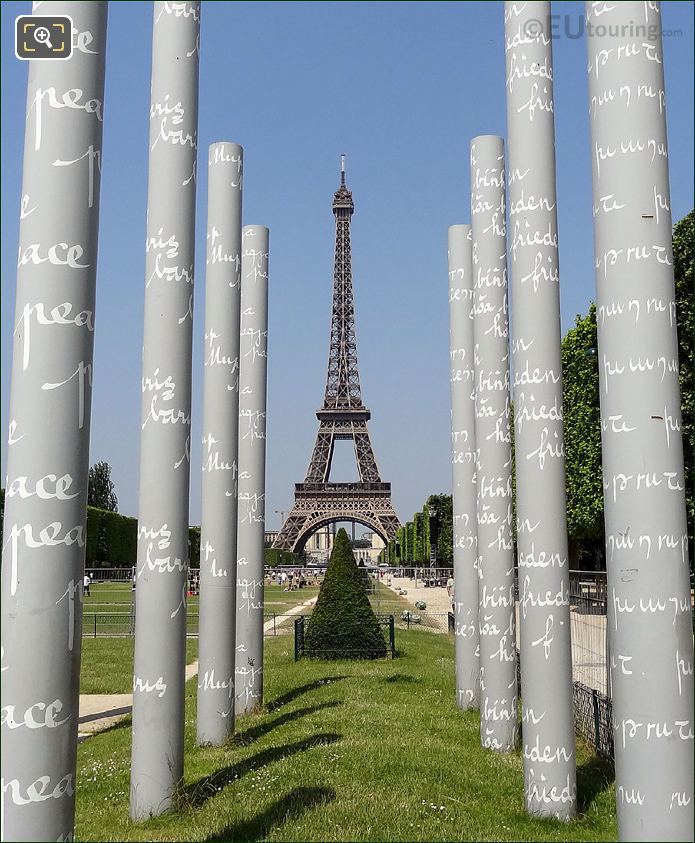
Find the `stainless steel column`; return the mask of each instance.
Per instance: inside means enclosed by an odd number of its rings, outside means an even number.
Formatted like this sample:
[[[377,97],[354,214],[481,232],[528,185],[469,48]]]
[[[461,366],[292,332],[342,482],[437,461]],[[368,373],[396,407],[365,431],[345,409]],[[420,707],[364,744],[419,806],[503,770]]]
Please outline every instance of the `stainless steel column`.
[[[608,590],[608,611],[619,836],[621,840],[693,840],[693,648],[673,275],[671,222],[660,11],[658,2],[586,3],[597,302],[597,313]]]
[[[508,191],[510,228],[512,326],[513,346],[517,542],[519,574],[522,728],[526,809],[530,814],[568,820],[576,815],[576,766],[569,605],[569,571],[567,537],[563,429],[561,335],[556,197],[552,45],[549,2],[505,3],[505,49],[506,55]]]
[[[475,386],[473,318],[474,279],[472,261],[472,233],[470,225],[453,225],[448,232],[449,293],[450,311],[450,361],[453,487],[452,491],[453,521],[455,650],[456,670],[456,702],[462,710],[479,707],[480,679],[478,609],[477,529],[475,452]]]
[[[188,522],[189,502],[191,381],[200,4],[154,2],[144,330],[142,381],[142,416],[137,574],[130,817],[137,821],[163,813],[175,806],[176,789],[183,775],[184,692],[187,578],[189,558]]]
[[[2,839],[15,841],[72,840],[74,823],[80,660],[92,380],[93,341],[100,187],[107,10],[106,2],[44,2],[38,15],[69,15],[82,36],[69,59],[33,61],[29,66],[12,374],[2,566]]]
[[[222,745],[234,729],[235,613],[236,601],[237,453],[238,449],[241,234],[243,151],[241,146],[231,143],[216,143],[209,147],[208,174],[208,201],[204,371],[202,496],[197,717],[197,739],[199,744]]]
[[[261,226],[244,226],[242,234],[241,294],[241,328],[239,382],[239,454],[237,557],[236,663],[235,714],[250,713],[262,705],[263,693],[264,538],[265,508],[266,402],[267,366],[268,274],[269,229]]]
[[[512,460],[511,456],[505,202],[504,145],[501,137],[481,136],[471,141],[471,215],[473,239],[473,269],[475,278],[474,323],[476,383],[475,400],[476,415],[475,436],[477,455],[477,538],[479,576],[479,617],[481,684],[481,741],[484,746],[500,751],[508,751],[514,748],[517,732],[517,699],[513,537],[512,532]]]

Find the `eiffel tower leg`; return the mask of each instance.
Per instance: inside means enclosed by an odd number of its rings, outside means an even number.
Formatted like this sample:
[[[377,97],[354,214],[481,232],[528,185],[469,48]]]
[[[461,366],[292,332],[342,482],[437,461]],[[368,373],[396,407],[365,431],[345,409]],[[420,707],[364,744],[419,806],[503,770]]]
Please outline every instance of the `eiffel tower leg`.
[[[237,715],[252,712],[263,703],[263,651],[265,468],[266,386],[268,235],[268,229],[257,226],[245,226],[242,234],[241,321],[239,387],[240,393],[239,416],[239,472],[238,493],[236,651],[235,682],[235,711]]]

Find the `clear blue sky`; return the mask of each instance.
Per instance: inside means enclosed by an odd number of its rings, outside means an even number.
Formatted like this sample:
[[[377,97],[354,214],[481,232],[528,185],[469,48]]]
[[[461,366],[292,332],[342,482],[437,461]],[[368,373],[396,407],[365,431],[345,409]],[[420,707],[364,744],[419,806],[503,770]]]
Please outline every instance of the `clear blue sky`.
[[[391,481],[398,516],[408,519],[430,493],[451,490],[449,432],[447,226],[469,221],[468,141],[477,134],[506,134],[502,3],[370,2],[202,3],[199,150],[218,139],[239,142],[245,147],[244,222],[270,226],[270,283],[267,526],[273,528],[292,501],[293,484],[304,477],[317,426],[314,411],[322,401],[328,348],[333,239],[332,194],[338,183],[339,153],[348,153],[348,183],[354,194],[353,253],[359,358],[363,397],[372,411],[371,435],[383,479]],[[150,2],[110,2],[109,21],[91,457],[111,462],[122,513],[137,514],[138,461],[149,91],[152,14]],[[591,190],[585,40],[560,37],[554,47],[562,308],[563,326],[568,329],[594,296]],[[13,56],[13,17],[30,12],[30,2],[2,2],[2,219],[1,424],[7,430],[27,67]],[[683,32],[664,39],[673,219],[691,210],[693,192],[693,3],[663,2],[663,28]],[[206,174],[201,164],[198,198],[198,255],[196,284],[191,523],[199,523]],[[575,33],[584,3],[555,2],[553,11],[568,15]],[[3,437],[2,471],[5,475],[6,445]]]

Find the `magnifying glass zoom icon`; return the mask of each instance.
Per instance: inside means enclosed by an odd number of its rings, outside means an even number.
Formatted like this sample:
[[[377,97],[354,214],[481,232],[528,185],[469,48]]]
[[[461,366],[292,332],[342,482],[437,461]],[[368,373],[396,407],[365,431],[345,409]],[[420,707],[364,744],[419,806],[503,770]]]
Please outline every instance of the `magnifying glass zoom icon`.
[[[46,27],[37,27],[34,32],[34,38],[37,43],[41,44],[45,44],[49,49],[53,49],[50,39],[50,30]]]

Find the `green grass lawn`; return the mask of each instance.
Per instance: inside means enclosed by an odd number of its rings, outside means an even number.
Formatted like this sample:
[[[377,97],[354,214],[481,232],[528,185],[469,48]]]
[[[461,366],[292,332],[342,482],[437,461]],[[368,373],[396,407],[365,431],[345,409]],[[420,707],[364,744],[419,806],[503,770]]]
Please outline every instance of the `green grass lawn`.
[[[133,594],[130,582],[104,583],[92,583],[90,590],[90,596],[85,596],[83,602],[83,613],[131,613]],[[197,615],[198,607],[198,595],[189,595],[188,600],[188,611]]]
[[[130,583],[94,583],[91,587],[89,597],[85,596],[83,603],[83,612],[87,614],[100,613],[125,613],[130,614],[133,596]],[[318,586],[309,586],[289,592],[282,591],[279,585],[265,585],[264,595],[266,615],[279,614],[286,612],[296,605],[310,599],[318,594]],[[199,595],[188,595],[188,613],[195,615],[198,611]]]
[[[523,809],[522,761],[520,754],[498,755],[480,748],[478,716],[473,712],[462,714],[455,709],[453,645],[448,636],[397,631],[398,658],[369,663],[292,661],[292,637],[266,639],[265,711],[238,721],[236,739],[224,749],[195,747],[195,679],[187,684],[186,737],[186,770],[180,812],[135,826],[127,820],[130,761],[130,720],[83,742],[79,747],[76,840],[273,840],[277,841],[616,840],[614,789],[609,768],[579,749],[579,794],[582,816],[570,825],[527,818]],[[90,658],[98,658],[99,648],[112,642],[97,640]]]
[[[132,693],[133,681],[133,661],[134,639],[129,637],[118,638],[83,638],[80,680],[80,694]],[[186,644],[186,663],[189,664],[197,658],[198,648],[198,638],[188,638]]]
[[[317,596],[319,590],[318,586],[308,586],[288,592],[283,591],[279,585],[270,585],[266,584],[264,590],[264,608],[266,618],[273,614],[280,614],[285,613],[290,609],[297,605]]]

